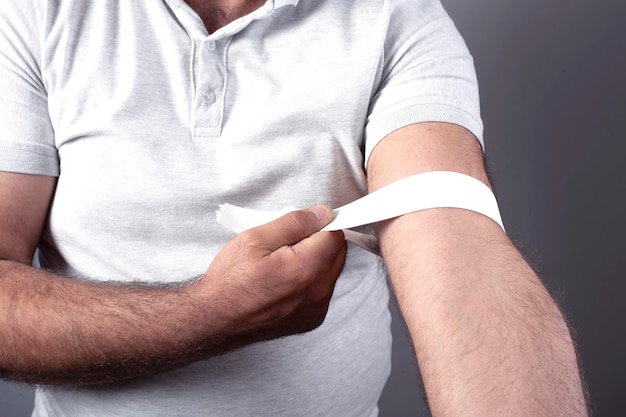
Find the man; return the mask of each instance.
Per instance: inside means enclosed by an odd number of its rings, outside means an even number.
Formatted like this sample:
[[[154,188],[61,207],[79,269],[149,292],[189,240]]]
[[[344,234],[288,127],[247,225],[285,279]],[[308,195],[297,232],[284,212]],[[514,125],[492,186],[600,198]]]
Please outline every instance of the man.
[[[0,367],[3,377],[39,384],[34,416],[243,416],[375,416],[377,400],[389,371],[390,334],[385,277],[377,256],[346,243],[341,232],[317,232],[332,219],[329,206],[337,207],[403,177],[433,170],[461,171],[488,184],[483,164],[478,100],[471,56],[437,0],[331,2],[327,0],[94,2],[74,0],[34,0],[5,4],[0,12],[1,127],[0,188]],[[412,338],[433,415],[585,415],[585,407],[571,338],[558,308],[495,222],[477,213],[454,209],[436,209],[413,213],[376,225],[383,258]],[[215,222],[214,211],[223,201],[257,208],[308,207],[234,237]]]

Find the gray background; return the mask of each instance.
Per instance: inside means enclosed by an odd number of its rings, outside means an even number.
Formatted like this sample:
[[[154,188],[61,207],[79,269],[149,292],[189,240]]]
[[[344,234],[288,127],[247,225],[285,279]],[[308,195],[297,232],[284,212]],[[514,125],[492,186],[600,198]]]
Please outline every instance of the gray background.
[[[621,255],[626,227],[621,163],[625,156],[626,116],[626,29],[626,2],[613,0],[444,0],[444,4],[457,23],[475,58],[479,78],[488,158],[508,232],[540,272],[548,287],[558,294],[576,332],[585,374],[596,416],[614,416],[623,414],[626,367],[626,334],[624,330],[623,294],[626,284],[621,278],[626,270],[626,257]],[[381,417],[426,416],[406,336],[400,320],[395,320],[394,371],[381,400]],[[28,416],[31,408],[32,389],[0,381],[0,417]]]

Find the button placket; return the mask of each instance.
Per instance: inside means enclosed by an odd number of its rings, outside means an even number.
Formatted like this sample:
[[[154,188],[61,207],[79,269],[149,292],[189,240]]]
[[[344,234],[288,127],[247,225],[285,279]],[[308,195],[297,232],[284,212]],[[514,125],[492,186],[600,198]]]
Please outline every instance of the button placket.
[[[203,138],[210,137],[218,137],[221,131],[223,106],[220,105],[221,99],[220,95],[223,94],[225,81],[225,72],[223,55],[225,52],[224,42],[211,39],[206,39],[198,50],[198,65],[196,91],[196,97],[194,109],[194,136]]]

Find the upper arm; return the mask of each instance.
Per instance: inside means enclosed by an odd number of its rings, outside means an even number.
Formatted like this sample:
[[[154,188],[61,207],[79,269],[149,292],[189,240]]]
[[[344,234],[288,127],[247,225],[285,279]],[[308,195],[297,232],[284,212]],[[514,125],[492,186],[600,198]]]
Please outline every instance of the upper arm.
[[[453,171],[473,176],[490,186],[485,167],[482,149],[480,144],[470,132],[460,126],[446,123],[419,123],[407,126],[397,130],[388,135],[373,149],[367,165],[369,192],[373,191],[399,179],[412,175],[430,171]]]
[[[425,320],[441,330],[441,323],[432,324],[429,309],[423,310],[421,306],[442,306],[436,301],[442,299],[444,294],[470,298],[471,291],[452,291],[463,283],[476,287],[478,280],[484,279],[487,287],[500,277],[500,273],[482,274],[487,270],[494,269],[493,262],[502,262],[507,265],[517,265],[520,260],[500,226],[490,218],[469,210],[442,208],[437,208],[410,213],[376,224],[376,228],[381,250],[394,292],[417,349],[422,349],[420,343],[429,336],[421,333]],[[481,146],[471,133],[457,125],[437,123],[421,123],[402,128],[385,137],[374,149],[368,162],[368,184],[370,192],[404,177],[434,170],[453,171],[469,175],[489,185]]]
[[[19,261],[26,264],[30,264],[35,250],[43,231],[56,184],[56,177],[0,172],[0,259]]]
[[[367,166],[369,191],[371,192],[404,177],[430,171],[453,171],[472,176],[490,186],[485,166],[481,145],[470,132],[457,125],[442,123],[418,123],[396,130],[380,141],[373,150]],[[407,283],[396,281],[403,274],[394,274],[395,265],[403,264],[407,257],[416,256],[420,258],[421,265],[427,268],[429,263],[433,268],[446,267],[452,263],[438,263],[449,255],[460,256],[469,251],[461,245],[472,244],[480,245],[486,240],[505,244],[509,241],[496,222],[480,214],[466,210],[441,208],[414,212],[376,225],[383,256],[390,270],[391,279],[396,288]],[[419,257],[415,254],[415,247],[419,247]]]

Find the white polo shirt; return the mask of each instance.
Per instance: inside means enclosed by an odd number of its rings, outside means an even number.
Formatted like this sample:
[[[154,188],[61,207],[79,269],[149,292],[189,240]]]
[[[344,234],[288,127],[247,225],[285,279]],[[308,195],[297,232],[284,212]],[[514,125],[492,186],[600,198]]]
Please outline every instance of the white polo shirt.
[[[268,0],[263,7],[209,35],[199,17],[181,0],[94,1],[74,0],[6,0],[0,11],[0,170],[58,176],[58,184],[37,262],[68,276],[117,281],[177,282],[203,273],[221,247],[233,236],[215,222],[215,211],[222,202],[269,210],[325,203],[337,207],[366,194],[365,163],[371,151],[384,136],[401,126],[424,121],[441,121],[462,125],[483,140],[473,62],[460,36],[437,0]],[[385,273],[378,257],[350,245],[346,264],[335,291],[325,323],[313,332],[254,345],[157,376],[103,389],[38,389],[35,416],[372,416],[390,367],[390,340]]]

